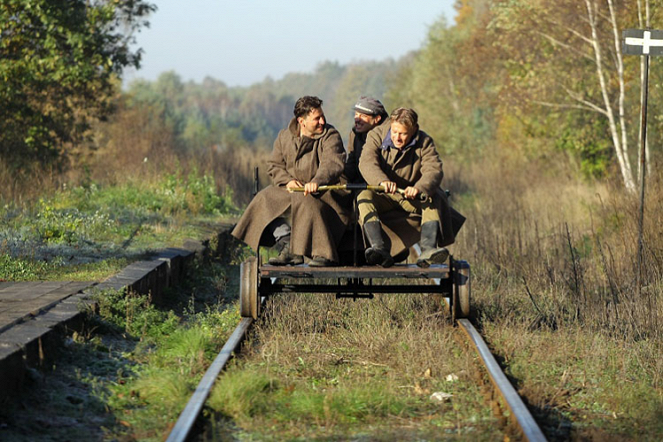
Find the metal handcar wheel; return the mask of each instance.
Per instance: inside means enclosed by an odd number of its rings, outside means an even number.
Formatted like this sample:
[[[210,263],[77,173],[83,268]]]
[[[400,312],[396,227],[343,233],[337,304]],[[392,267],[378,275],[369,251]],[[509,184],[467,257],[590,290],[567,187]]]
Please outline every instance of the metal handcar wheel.
[[[240,312],[242,317],[250,317],[257,319],[260,313],[260,306],[258,290],[258,262],[256,257],[251,257],[240,264]]]
[[[454,315],[456,319],[467,318],[470,316],[470,294],[471,290],[470,277],[470,265],[465,261],[454,261],[454,278],[453,301],[452,305],[454,310]]]

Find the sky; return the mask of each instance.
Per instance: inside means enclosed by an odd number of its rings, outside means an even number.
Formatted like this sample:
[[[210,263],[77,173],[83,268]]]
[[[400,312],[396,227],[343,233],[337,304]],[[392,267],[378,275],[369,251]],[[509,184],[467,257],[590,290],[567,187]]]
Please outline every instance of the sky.
[[[178,73],[184,81],[201,81],[208,76],[224,82],[229,86],[245,86],[262,81],[268,76],[277,81],[289,72],[312,73],[318,64],[324,61],[336,61],[342,64],[358,61],[396,59],[413,50],[419,49],[425,41],[428,28],[444,14],[449,23],[453,22],[455,0],[366,0],[362,2],[354,0],[188,0],[150,0],[159,8],[150,18],[150,28],[144,28],[137,34],[134,49],[141,47],[144,51],[140,70],[125,70],[124,81],[126,85],[137,79],[155,80],[161,73],[172,70]]]

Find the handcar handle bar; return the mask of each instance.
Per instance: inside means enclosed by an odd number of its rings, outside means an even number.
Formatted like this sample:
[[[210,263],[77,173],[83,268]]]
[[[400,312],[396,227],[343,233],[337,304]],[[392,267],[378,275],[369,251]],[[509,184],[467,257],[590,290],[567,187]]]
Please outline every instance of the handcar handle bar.
[[[385,188],[380,185],[370,185],[363,183],[348,183],[350,184],[336,185],[322,185],[317,188],[319,192],[323,191],[332,190],[369,190],[379,192],[385,192]],[[428,197],[427,193],[420,192],[416,197],[421,201],[425,201]],[[289,192],[304,192],[304,187],[297,187],[288,189]],[[400,194],[404,194],[405,190],[397,187],[396,192]]]

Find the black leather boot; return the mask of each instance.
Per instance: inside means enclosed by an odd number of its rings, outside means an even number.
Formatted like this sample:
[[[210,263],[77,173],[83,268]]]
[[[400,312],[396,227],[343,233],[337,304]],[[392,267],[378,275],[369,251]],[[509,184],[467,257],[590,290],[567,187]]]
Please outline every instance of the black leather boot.
[[[268,264],[276,266],[293,265],[298,265],[303,263],[303,257],[300,255],[295,255],[290,253],[290,235],[282,238],[278,241],[277,246],[281,248],[279,255],[268,260]]]
[[[366,260],[369,265],[379,265],[383,267],[390,267],[394,264],[394,260],[386,248],[382,234],[381,223],[377,221],[373,221],[364,224],[363,226],[365,234],[371,246],[365,252],[365,256]]]
[[[421,248],[421,254],[417,260],[417,264],[419,267],[426,268],[433,264],[442,264],[447,260],[449,253],[446,248],[437,248],[437,239],[439,232],[440,226],[438,221],[425,222],[421,227],[421,236],[419,244]]]

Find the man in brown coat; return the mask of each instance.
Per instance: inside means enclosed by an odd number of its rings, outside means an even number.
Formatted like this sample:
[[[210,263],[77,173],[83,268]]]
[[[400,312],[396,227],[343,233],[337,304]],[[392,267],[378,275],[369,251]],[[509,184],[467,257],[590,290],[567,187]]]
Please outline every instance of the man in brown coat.
[[[342,197],[334,191],[317,194],[319,186],[337,183],[344,170],[345,153],[340,135],[334,127],[326,123],[321,101],[318,97],[304,96],[297,101],[294,108],[294,117],[286,128],[280,131],[275,141],[272,153],[268,163],[268,171],[273,183],[258,193],[251,202],[231,234],[255,249],[260,245],[270,246],[276,243],[280,249],[278,257],[268,260],[271,265],[294,265],[303,263],[303,256],[312,258],[308,265],[315,266],[329,266],[338,262],[337,246],[349,221],[348,211],[342,204]],[[290,188],[304,187],[304,193],[289,192]]]
[[[440,187],[443,176],[442,164],[432,138],[419,129],[417,113],[412,109],[398,108],[392,112],[387,124],[380,125],[369,133],[360,158],[359,169],[368,185],[380,185],[385,189],[385,193],[362,191],[358,197],[359,219],[370,246],[365,252],[366,261],[372,265],[391,266],[394,262],[382,232],[381,216],[395,212],[421,215],[420,241],[421,253],[417,260],[417,265],[424,267],[443,262],[448,258],[448,251],[443,247],[454,242],[455,234],[464,220],[456,211],[457,223],[452,227],[452,210],[449,206],[445,192]],[[397,188],[404,189],[404,194],[396,193]]]

